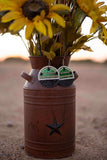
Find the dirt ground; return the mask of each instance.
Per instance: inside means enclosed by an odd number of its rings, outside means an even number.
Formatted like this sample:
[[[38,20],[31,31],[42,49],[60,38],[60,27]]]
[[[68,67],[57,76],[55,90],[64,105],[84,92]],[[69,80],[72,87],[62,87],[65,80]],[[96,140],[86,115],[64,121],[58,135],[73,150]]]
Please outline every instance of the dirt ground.
[[[63,160],[107,160],[107,65],[102,64],[84,63],[71,63],[71,68],[79,73],[79,78],[75,82],[77,88],[76,99],[76,148],[75,152],[71,157],[63,158]],[[24,150],[24,127],[23,123],[24,119],[23,114],[23,85],[25,81],[20,77],[20,73],[23,71],[29,72],[31,68],[29,63],[25,62],[4,62],[0,64],[0,160],[40,160],[38,159],[27,156]]]

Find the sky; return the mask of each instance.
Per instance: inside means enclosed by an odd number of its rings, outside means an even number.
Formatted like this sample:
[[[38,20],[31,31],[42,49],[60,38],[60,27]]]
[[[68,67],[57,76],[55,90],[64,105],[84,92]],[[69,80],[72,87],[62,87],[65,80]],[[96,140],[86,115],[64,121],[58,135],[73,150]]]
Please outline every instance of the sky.
[[[19,57],[28,58],[29,56],[29,54],[21,39],[19,38],[21,37],[11,35],[8,33],[4,35],[0,35],[0,61],[1,61],[8,57]],[[71,58],[71,60],[78,60],[89,59],[99,62],[105,62],[103,61],[107,60],[107,46],[103,44],[103,42],[98,39],[94,40],[93,40],[87,43],[86,44],[91,47],[91,49],[95,52],[90,52],[81,50],[81,51],[74,53],[74,54]],[[82,31],[83,29],[83,34],[88,34],[89,32],[89,30],[91,25],[91,21],[88,17],[83,24]],[[103,0],[106,4],[107,4],[107,0]]]

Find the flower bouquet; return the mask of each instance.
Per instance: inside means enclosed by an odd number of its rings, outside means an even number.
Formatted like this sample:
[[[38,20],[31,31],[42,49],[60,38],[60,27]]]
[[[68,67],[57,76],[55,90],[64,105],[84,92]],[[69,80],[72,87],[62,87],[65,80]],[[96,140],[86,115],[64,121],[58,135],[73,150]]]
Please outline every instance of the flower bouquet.
[[[85,43],[97,37],[101,40],[107,45],[107,31],[106,27],[107,17],[106,15],[107,7],[103,2],[98,2],[98,0],[89,0],[91,1],[83,0],[20,0],[0,0],[0,33],[3,34],[9,32],[12,34],[20,36],[22,39],[20,32],[23,29],[25,33],[25,37],[28,43],[26,47],[28,51],[31,56],[45,56],[51,60],[56,56],[62,56],[71,55],[76,52],[82,49],[88,51],[92,51],[91,47],[86,46]],[[81,32],[82,25],[86,17],[90,17],[92,20],[92,25],[90,29],[90,35],[83,35]]]

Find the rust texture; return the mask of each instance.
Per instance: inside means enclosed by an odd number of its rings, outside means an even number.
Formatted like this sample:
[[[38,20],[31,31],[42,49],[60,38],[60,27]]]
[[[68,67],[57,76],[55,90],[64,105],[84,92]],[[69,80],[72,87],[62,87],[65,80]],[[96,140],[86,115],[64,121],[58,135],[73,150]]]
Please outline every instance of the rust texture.
[[[30,75],[33,79],[34,83],[31,83],[27,80],[24,86],[24,110],[25,142],[25,149],[28,154],[35,157],[42,158],[58,158],[70,156],[74,152],[75,148],[75,95],[76,89],[74,85],[74,84],[69,87],[62,87],[57,85],[56,87],[50,88],[43,87],[38,80],[37,76],[40,69],[46,65],[47,65],[48,61],[44,61],[44,65],[43,63],[43,59],[41,59],[45,57],[30,57],[32,68]],[[59,67],[58,64],[54,64],[55,67]],[[67,56],[67,62],[65,63],[68,63],[68,58]],[[54,63],[56,62],[51,62]],[[60,66],[62,65],[61,63]]]

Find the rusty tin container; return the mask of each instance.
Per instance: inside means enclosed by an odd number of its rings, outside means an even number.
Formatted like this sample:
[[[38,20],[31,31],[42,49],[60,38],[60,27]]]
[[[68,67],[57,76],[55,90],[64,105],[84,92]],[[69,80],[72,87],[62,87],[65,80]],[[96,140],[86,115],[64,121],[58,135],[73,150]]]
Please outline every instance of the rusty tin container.
[[[26,79],[27,80],[24,86],[24,115],[25,137],[25,149],[28,154],[35,157],[42,158],[58,158],[70,156],[74,152],[75,148],[75,95],[76,89],[74,85],[74,84],[69,87],[62,87],[58,85],[56,87],[50,88],[43,87],[38,80],[38,73],[40,69],[48,64],[48,62],[47,58],[43,57],[30,57],[30,58],[32,69],[29,75],[25,74],[27,73],[22,73],[22,77]],[[59,62],[57,62],[58,60],[58,56],[56,60],[52,61],[52,65],[53,65],[57,68],[61,66],[62,64],[62,58],[64,57],[59,57]],[[66,57],[65,61],[65,65],[68,65],[70,57]],[[75,73],[75,78],[76,80],[77,76]]]

